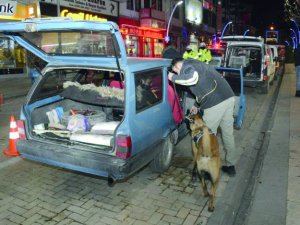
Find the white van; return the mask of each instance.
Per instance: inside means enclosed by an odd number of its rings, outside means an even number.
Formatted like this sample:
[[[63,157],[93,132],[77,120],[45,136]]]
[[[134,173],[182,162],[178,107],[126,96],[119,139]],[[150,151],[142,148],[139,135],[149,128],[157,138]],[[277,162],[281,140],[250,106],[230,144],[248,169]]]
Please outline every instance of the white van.
[[[224,66],[229,67],[238,68],[243,67],[244,71],[244,83],[246,86],[259,87],[262,93],[268,93],[269,87],[274,79],[275,71],[275,65],[271,49],[268,45],[265,44],[263,39],[259,37],[243,36],[226,36],[221,39],[228,44],[225,53],[225,61]]]

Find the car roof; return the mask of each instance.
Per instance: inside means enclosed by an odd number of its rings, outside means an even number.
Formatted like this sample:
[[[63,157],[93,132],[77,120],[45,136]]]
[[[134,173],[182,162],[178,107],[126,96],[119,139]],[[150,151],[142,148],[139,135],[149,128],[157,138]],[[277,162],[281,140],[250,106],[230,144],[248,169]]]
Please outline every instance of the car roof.
[[[130,68],[130,70],[134,72],[135,71],[149,69],[159,67],[168,66],[166,67],[170,66],[171,62],[171,59],[157,58],[148,58],[132,57],[128,57],[127,60],[127,64]]]
[[[78,58],[74,57],[59,57],[58,55],[57,60],[56,60],[52,62],[48,63],[47,67],[54,67],[58,68],[61,67],[86,68],[104,68],[110,70],[114,70],[119,68],[115,59],[110,60],[109,62],[105,61],[102,62],[101,59],[89,58],[91,59],[85,60],[78,60]],[[154,68],[162,67],[166,67],[170,66],[171,62],[171,59],[155,58],[149,58],[131,57],[127,57],[127,63],[125,64],[120,64],[121,68],[121,70],[126,70],[124,69],[129,68],[131,72],[141,71]]]
[[[238,36],[225,36],[219,39],[226,42],[236,41],[247,42],[258,42],[263,43],[264,41],[265,40],[260,37],[248,36],[240,36],[236,35]]]

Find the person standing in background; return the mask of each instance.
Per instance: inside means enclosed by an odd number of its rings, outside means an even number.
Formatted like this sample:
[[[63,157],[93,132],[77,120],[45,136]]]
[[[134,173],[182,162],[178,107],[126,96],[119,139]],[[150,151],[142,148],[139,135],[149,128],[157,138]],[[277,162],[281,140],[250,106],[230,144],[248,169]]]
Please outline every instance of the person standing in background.
[[[198,52],[198,60],[207,64],[209,64],[212,59],[212,56],[210,50],[206,48],[206,44],[203,42],[201,42],[200,45]]]
[[[192,49],[192,48],[189,44],[186,48],[186,50],[183,55],[182,58],[185,59],[190,59],[188,58],[193,59],[197,59],[198,57],[198,53]]]
[[[162,54],[162,58],[173,59],[182,57],[181,56],[180,54],[170,40],[166,45],[166,47],[163,51]]]
[[[295,97],[300,97],[300,45],[299,45],[295,48],[294,53],[294,61],[296,73],[296,90]]]

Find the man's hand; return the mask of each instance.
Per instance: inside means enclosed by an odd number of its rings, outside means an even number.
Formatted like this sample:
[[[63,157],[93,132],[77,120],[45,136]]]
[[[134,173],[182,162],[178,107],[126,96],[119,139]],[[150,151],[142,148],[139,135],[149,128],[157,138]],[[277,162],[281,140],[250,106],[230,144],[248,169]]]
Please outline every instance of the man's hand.
[[[190,110],[190,114],[193,114],[191,115],[197,114],[198,110],[199,109],[195,106],[192,106]]]
[[[168,78],[171,82],[172,80],[172,78],[175,74],[171,72],[169,72],[168,74]]]

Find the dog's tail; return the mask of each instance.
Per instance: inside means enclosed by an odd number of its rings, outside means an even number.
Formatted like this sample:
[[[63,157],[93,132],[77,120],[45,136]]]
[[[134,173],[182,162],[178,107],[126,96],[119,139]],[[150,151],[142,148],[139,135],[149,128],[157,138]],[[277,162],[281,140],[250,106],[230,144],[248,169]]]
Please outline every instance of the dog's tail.
[[[206,126],[204,126],[203,129],[203,149],[204,153],[208,154],[208,153],[212,152],[209,150],[211,149],[210,136],[210,132],[208,127]]]

